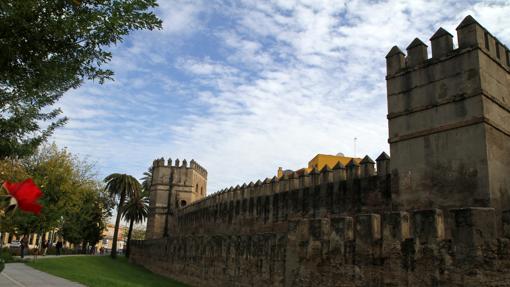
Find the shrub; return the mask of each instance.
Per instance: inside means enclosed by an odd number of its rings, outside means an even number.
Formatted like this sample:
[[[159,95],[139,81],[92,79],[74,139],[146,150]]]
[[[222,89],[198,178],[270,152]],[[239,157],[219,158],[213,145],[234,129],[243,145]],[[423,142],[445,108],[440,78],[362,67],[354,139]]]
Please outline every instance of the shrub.
[[[1,259],[5,262],[9,263],[10,262],[14,262],[14,260],[12,256],[11,252],[8,247],[4,247],[1,251],[0,255],[0,259]],[[19,253],[19,250],[18,251]]]

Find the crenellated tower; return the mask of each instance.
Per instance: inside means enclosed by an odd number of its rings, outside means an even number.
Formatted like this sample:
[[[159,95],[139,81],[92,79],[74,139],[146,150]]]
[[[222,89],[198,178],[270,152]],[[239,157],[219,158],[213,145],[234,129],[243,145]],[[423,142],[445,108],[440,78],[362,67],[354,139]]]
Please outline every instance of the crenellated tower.
[[[206,171],[194,162],[166,162],[162,159],[154,161],[150,208],[146,241],[134,241],[130,260],[151,270],[194,286],[257,286],[508,286],[510,266],[510,51],[472,18],[468,15],[457,28],[458,47],[454,47],[453,36],[441,27],[430,39],[433,56],[429,57],[427,44],[417,38],[412,41],[405,54],[395,45],[387,55],[387,80],[390,156],[383,151],[374,161],[367,155],[363,159],[321,155],[310,162],[308,168],[292,171],[280,169],[279,176],[224,189],[205,197]]]
[[[166,236],[175,229],[175,215],[177,210],[206,196],[207,192],[207,170],[201,166],[192,159],[189,164],[185,159],[181,162],[177,158],[173,165],[171,158],[165,163],[164,158],[154,160],[153,165],[153,172],[150,196],[149,214],[147,223],[146,238],[150,239],[155,238],[161,238]]]
[[[432,58],[428,57],[426,44],[416,37],[407,48],[407,56],[395,45],[387,55],[387,78],[389,140],[392,159],[391,166],[393,186],[398,187],[393,192],[396,205],[410,209],[414,208],[471,206],[494,207],[498,210],[510,208],[510,54],[508,48],[469,15],[457,27],[458,48],[454,48],[453,36],[441,27],[431,38]]]

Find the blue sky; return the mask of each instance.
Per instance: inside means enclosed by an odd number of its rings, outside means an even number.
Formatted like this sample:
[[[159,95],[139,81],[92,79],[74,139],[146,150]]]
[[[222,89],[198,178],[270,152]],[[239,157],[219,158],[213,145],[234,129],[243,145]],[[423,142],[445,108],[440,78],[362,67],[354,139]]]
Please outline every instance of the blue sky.
[[[416,36],[426,42],[440,26],[456,36],[455,28],[466,15],[470,14],[508,46],[510,41],[510,1],[286,1],[184,1],[160,0],[157,12],[164,22],[162,30],[134,32],[124,42],[112,48],[113,58],[109,66],[115,73],[115,81],[103,84],[88,82],[65,95],[59,105],[70,119],[67,126],[56,131],[52,139],[59,145],[95,163],[101,177],[114,172],[127,173],[139,178],[156,157],[194,159],[209,171],[209,193],[234,185],[274,176],[278,167],[296,169],[304,166],[317,153],[354,155],[353,138],[357,138],[356,156],[367,154],[374,158],[383,151],[388,152],[386,112],[385,56],[394,44],[403,50]]]

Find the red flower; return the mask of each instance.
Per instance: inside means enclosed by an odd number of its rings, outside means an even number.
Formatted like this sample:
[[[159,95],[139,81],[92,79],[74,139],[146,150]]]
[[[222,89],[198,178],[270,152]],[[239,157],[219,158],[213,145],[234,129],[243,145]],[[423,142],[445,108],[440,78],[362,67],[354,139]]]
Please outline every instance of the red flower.
[[[10,183],[5,180],[2,186],[17,200],[18,205],[20,209],[28,212],[32,212],[37,215],[40,213],[42,206],[36,202],[38,198],[42,196],[43,193],[41,191],[35,184],[31,178],[30,178],[20,183]]]

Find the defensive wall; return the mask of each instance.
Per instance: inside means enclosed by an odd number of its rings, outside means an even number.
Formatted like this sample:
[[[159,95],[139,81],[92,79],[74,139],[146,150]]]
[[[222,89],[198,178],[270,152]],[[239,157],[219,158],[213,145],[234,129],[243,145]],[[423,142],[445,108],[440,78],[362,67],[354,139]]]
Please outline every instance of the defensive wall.
[[[432,37],[432,58],[428,59],[426,45],[416,38],[407,49],[407,56],[396,46],[386,55],[387,63],[389,137],[391,158],[384,152],[374,161],[367,156],[358,164],[354,162],[299,175],[295,173],[229,188],[198,200],[184,207],[160,206],[159,219],[166,218],[166,223],[152,228],[169,230],[165,237],[157,230],[147,231],[147,241],[134,241],[130,260],[151,270],[194,286],[502,286],[510,286],[510,181],[510,134],[507,130],[510,122],[510,51],[469,15],[457,28],[459,46],[454,49],[451,35],[442,28]],[[157,167],[162,165],[160,160],[155,163],[152,191],[163,197],[164,186]],[[172,195],[170,189],[166,189],[167,198]]]
[[[166,275],[194,286],[489,286],[510,280],[509,275],[502,271],[510,267],[510,235],[510,212],[504,212],[502,236],[498,237],[495,209],[478,207],[460,208],[444,211],[440,209],[392,211],[390,177],[386,168],[391,160],[384,153],[378,160],[379,173],[375,173],[374,164],[365,159],[361,165],[338,166],[334,169],[327,168],[295,178],[288,176],[279,180],[275,178],[221,191],[178,211],[178,233],[164,238],[133,242],[131,260],[157,273]]]

